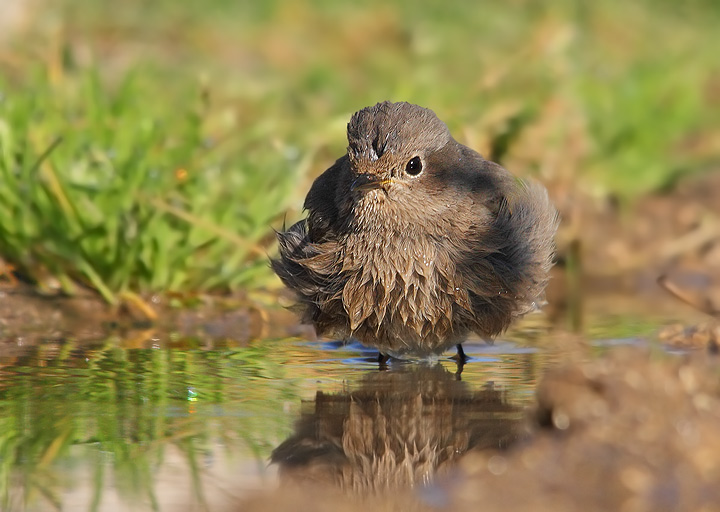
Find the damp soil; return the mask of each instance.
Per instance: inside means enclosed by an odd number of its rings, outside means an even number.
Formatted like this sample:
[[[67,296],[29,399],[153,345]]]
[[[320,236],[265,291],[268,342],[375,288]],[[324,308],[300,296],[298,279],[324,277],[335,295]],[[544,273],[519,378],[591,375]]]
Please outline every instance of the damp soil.
[[[493,344],[471,339],[465,350],[471,359],[461,368],[447,356],[434,361],[377,365],[376,354],[359,345],[319,340],[284,307],[291,301],[283,292],[221,297],[147,297],[144,307],[109,308],[90,293],[74,297],[47,296],[26,283],[0,282],[0,510],[556,510],[716,510],[720,496],[720,359],[718,355],[720,288],[720,174],[710,174],[630,206],[589,202],[583,212],[566,211],[559,256],[544,312],[526,318]]]

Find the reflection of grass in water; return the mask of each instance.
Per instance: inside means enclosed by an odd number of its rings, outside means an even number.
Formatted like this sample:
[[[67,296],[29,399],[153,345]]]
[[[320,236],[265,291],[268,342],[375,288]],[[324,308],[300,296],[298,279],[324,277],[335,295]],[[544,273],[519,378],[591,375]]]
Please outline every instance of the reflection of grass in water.
[[[114,6],[111,19],[102,3],[66,0],[39,8],[37,28],[17,45],[7,61],[1,59],[0,146],[0,256],[43,283],[52,283],[51,275],[68,291],[75,280],[90,284],[114,302],[122,292],[154,290],[219,290],[264,284],[269,275],[263,255],[279,215],[291,203],[299,206],[312,174],[327,166],[345,147],[343,127],[351,111],[383,99],[404,99],[435,108],[459,139],[523,174],[536,174],[552,186],[614,193],[627,198],[672,184],[678,175],[701,171],[717,163],[719,128],[712,117],[717,105],[718,8],[715,2],[623,2],[619,0],[492,3],[469,9],[467,2],[329,3],[318,0],[299,2],[125,2]],[[39,157],[59,136],[63,140],[44,160]]]
[[[100,506],[107,479],[111,478],[121,497],[146,499],[157,508],[155,477],[164,460],[167,448],[171,445],[184,454],[197,502],[203,502],[202,467],[201,458],[208,444],[221,439],[231,455],[236,450],[248,451],[257,458],[259,467],[264,467],[271,450],[290,429],[290,419],[283,412],[283,403],[288,397],[295,401],[292,379],[285,379],[281,365],[267,361],[268,350],[265,346],[253,347],[237,352],[150,350],[119,350],[108,345],[96,351],[76,352],[66,359],[36,357],[23,360],[5,380],[8,384],[0,393],[0,493],[4,509],[10,509],[12,504],[36,502],[40,497],[59,509],[61,505],[61,489],[80,484],[68,481],[67,468],[86,468],[89,461],[92,471],[93,509]],[[69,450],[74,446],[84,446],[83,451]]]
[[[59,481],[59,476],[53,471],[52,466],[56,459],[64,454],[71,440],[72,429],[68,421],[54,421],[52,431],[35,432],[29,433],[27,428],[18,428],[13,412],[5,410],[0,418],[0,501],[3,510],[23,509],[19,504],[32,502],[38,494],[56,508],[60,508],[61,502],[55,488]],[[14,404],[16,414],[26,413],[26,404]]]

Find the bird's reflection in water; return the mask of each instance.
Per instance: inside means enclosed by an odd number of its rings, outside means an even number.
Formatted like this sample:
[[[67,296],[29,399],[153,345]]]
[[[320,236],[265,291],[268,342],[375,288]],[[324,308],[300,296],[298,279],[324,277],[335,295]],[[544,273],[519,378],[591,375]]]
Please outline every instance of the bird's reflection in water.
[[[367,374],[353,390],[334,394],[318,392],[314,401],[304,402],[302,415],[295,427],[295,433],[273,451],[272,462],[279,464],[281,478],[284,482],[333,484],[351,492],[379,491],[429,483],[432,478],[452,466],[452,462],[470,449],[504,448],[517,439],[523,414],[520,409],[505,402],[503,394],[490,384],[475,390],[439,365],[433,366],[406,364],[391,369]]]

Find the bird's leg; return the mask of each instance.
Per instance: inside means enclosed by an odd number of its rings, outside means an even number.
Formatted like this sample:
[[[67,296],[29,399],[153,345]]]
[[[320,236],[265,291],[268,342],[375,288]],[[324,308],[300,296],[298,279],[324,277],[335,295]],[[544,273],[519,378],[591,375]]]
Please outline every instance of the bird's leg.
[[[458,344],[456,345],[457,349],[457,353],[456,357],[458,362],[458,364],[464,364],[468,359],[463,349],[462,344]]]
[[[463,370],[465,364],[468,358],[464,352],[461,344],[457,344],[457,354],[452,358],[456,360],[457,367],[457,371],[455,374],[456,380],[461,380],[461,374]]]
[[[384,354],[381,351],[378,355],[378,359],[377,360],[381,367],[382,366],[386,366],[390,358],[389,356]]]

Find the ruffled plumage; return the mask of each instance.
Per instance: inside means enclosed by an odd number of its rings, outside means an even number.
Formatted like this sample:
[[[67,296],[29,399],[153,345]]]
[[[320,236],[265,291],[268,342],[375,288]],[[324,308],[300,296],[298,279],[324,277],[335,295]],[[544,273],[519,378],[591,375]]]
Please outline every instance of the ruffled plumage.
[[[502,333],[514,319],[541,305],[553,256],[557,215],[542,185],[519,182],[505,170],[452,139],[446,127],[431,111],[405,103],[383,103],[356,113],[348,126],[349,152],[315,181],[304,204],[309,216],[278,235],[280,253],[271,266],[287,286],[296,292],[303,310],[303,321],[314,324],[318,334],[345,339],[353,337],[383,353],[402,357],[435,354],[463,341],[471,330],[487,339]],[[402,173],[407,161],[417,155],[423,160],[423,172],[416,176]],[[370,176],[378,185],[367,191],[353,187],[360,176]]]

